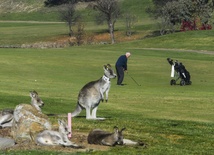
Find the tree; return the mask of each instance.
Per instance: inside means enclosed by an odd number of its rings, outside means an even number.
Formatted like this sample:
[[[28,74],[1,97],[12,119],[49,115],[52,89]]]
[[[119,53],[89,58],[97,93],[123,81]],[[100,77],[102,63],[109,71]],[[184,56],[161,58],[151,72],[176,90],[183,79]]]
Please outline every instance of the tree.
[[[75,4],[73,3],[67,3],[69,4],[65,4],[61,5],[60,10],[59,8],[60,15],[60,19],[63,21],[67,22],[69,29],[69,36],[72,36],[73,34],[72,26],[73,26],[79,17],[76,13],[75,10]]]
[[[156,19],[159,19],[160,23],[160,33],[162,34],[166,33],[166,31],[174,32],[174,28],[177,24],[181,24],[182,21],[187,21],[192,28],[190,29],[197,29],[197,27],[195,23],[196,19],[199,18],[201,23],[205,23],[209,21],[211,17],[211,15],[213,11],[213,0],[162,0],[164,1],[153,0],[154,6],[147,9],[147,12],[151,15]]]
[[[120,9],[119,5],[118,0],[97,0],[94,8],[98,11],[98,15],[96,16],[97,22],[98,23],[104,23],[102,22],[106,21],[108,25],[108,29],[110,34],[111,39],[111,43],[114,44],[115,42],[114,33],[114,29],[115,23],[120,14]]]
[[[189,9],[185,3],[191,3],[190,0],[185,0],[183,3],[181,0],[179,1],[170,1],[165,4],[161,9],[159,18],[161,21],[160,26],[161,24],[160,33],[161,35],[165,34],[167,31],[170,32],[174,32],[176,24],[180,24],[183,19],[190,20],[191,18],[191,14]]]
[[[77,32],[75,34],[76,39],[77,43],[78,47],[79,46],[83,43],[83,39],[85,34],[84,27],[85,26],[83,22],[79,21],[77,21]]]
[[[137,20],[136,16],[132,14],[129,12],[125,13],[124,15],[126,27],[126,34],[127,36],[131,36],[132,34],[132,28],[137,21]]]
[[[195,15],[196,17],[200,17],[200,18],[202,22],[203,23],[204,23],[208,22],[211,18],[213,11],[214,4],[214,0],[194,0],[193,3],[193,4],[195,7]]]

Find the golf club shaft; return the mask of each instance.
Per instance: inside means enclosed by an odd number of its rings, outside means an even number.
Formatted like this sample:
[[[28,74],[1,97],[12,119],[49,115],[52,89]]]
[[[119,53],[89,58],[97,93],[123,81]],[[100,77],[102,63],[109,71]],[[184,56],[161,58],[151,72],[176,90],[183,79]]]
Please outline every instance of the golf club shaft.
[[[132,80],[139,86],[141,86],[134,78],[127,73]]]

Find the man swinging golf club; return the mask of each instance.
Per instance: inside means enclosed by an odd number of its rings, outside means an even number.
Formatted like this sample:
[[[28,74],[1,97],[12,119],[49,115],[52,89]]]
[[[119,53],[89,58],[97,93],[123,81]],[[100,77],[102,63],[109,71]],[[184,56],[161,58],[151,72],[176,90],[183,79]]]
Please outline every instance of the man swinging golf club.
[[[122,86],[125,84],[122,84],[124,77],[124,71],[128,72],[127,71],[127,63],[128,59],[131,55],[131,54],[130,52],[126,52],[126,53],[125,55],[121,55],[118,59],[115,65],[116,70],[117,74],[117,85]]]

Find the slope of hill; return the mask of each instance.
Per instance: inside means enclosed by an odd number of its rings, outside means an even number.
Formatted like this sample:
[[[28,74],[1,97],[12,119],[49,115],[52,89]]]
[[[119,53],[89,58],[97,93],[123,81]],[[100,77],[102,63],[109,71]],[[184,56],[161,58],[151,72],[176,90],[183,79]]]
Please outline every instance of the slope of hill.
[[[31,12],[35,11],[34,12],[40,9],[44,6],[44,0],[16,0],[17,1],[11,0],[0,0],[0,13],[9,13],[26,12]]]
[[[68,41],[67,30],[67,26],[63,23],[59,23],[55,25],[51,22],[56,22],[60,21],[59,16],[58,7],[44,7],[44,0],[0,0],[0,23],[1,31],[0,29],[1,37],[0,42],[3,47],[6,45],[14,45],[27,44],[36,42],[53,41],[64,40]],[[127,37],[124,32],[125,28],[125,21],[121,18],[118,20],[115,27],[116,29],[115,35],[116,35],[117,42],[136,40],[145,36],[149,33],[151,29],[155,29],[152,26],[153,23],[146,13],[145,10],[151,2],[150,0],[119,0],[122,2],[121,9],[122,13],[130,13],[138,19],[136,24],[132,27],[133,31],[133,35],[131,37]],[[91,36],[90,32],[91,33],[97,32],[92,36],[96,42],[108,42],[109,36],[106,30],[106,25],[94,26],[94,11],[88,9],[84,9],[90,4],[88,3],[79,2],[76,8],[81,12],[83,19],[87,26],[85,27],[86,31],[90,31],[88,35]],[[30,24],[30,21],[39,21],[39,23]],[[25,23],[19,23],[14,21],[25,21]]]
[[[46,7],[44,5],[44,1],[46,0],[0,0],[0,20],[22,20],[47,21],[59,21],[57,9],[56,7],[50,7],[52,8]],[[122,9],[123,12],[131,12],[141,20],[147,18],[148,18],[148,15],[144,12],[145,8],[152,2],[149,0],[131,0],[133,1],[127,0],[120,0],[123,2]],[[85,10],[84,9],[87,5],[86,3],[80,2],[82,3],[79,2],[77,8],[81,8],[83,13],[87,18],[91,18],[90,15],[92,15]]]

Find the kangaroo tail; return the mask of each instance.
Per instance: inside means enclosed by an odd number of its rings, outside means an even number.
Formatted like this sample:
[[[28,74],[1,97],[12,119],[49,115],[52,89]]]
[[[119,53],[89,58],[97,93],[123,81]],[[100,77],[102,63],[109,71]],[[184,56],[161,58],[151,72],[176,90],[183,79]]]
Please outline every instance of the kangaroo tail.
[[[82,107],[78,104],[77,103],[76,109],[71,113],[71,117],[75,117],[75,116],[79,115],[82,110]]]
[[[78,104],[77,103],[76,109],[71,113],[71,117],[75,117],[75,116],[79,115],[83,108]],[[65,114],[46,114],[49,116],[53,116],[62,117],[66,117],[69,115]]]

